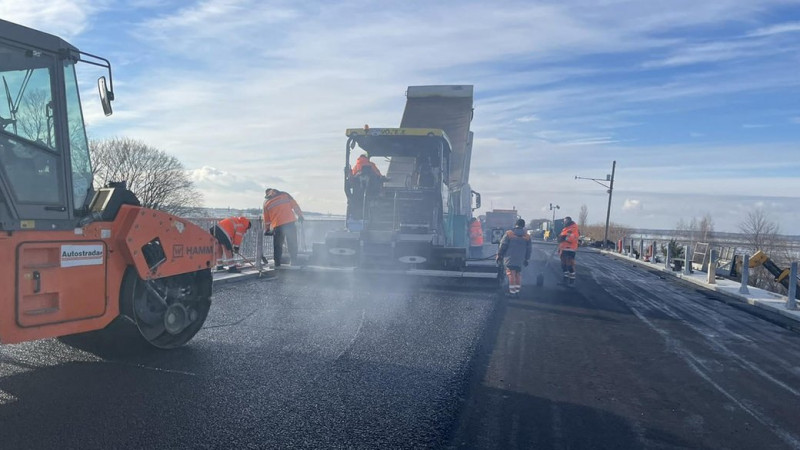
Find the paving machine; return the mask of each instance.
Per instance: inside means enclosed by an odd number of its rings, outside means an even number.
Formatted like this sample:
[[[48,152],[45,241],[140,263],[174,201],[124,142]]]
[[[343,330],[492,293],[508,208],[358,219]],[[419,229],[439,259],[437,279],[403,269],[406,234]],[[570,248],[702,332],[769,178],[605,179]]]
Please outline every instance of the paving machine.
[[[492,261],[469,261],[467,255],[468,244],[468,226],[473,210],[480,206],[480,195],[470,189],[468,179],[472,142],[469,126],[472,116],[472,86],[409,86],[405,113],[400,128],[355,128],[346,130],[344,182],[347,205],[346,229],[328,233],[325,243],[315,245],[314,259],[324,265],[368,269],[405,270],[409,273],[494,279],[497,272]],[[384,157],[389,163],[384,177],[366,169],[355,177],[350,166],[353,151],[366,151],[373,160]]]
[[[4,260],[0,273],[0,343],[13,343],[102,329],[121,316],[146,342],[160,348],[172,348],[187,343],[202,326],[210,308],[213,241],[210,234],[189,222],[166,213],[141,207],[135,195],[120,181],[95,191],[75,68],[79,62],[101,67],[109,73],[97,81],[105,115],[112,114],[113,87],[110,63],[106,59],[83,52],[56,36],[0,20],[0,72],[6,101],[0,101],[0,259]]]

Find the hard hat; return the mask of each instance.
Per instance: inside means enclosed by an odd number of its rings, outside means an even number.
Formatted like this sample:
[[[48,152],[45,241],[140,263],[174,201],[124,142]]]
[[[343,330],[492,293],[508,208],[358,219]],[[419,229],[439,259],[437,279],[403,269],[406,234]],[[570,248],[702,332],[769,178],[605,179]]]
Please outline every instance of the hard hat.
[[[367,151],[363,151],[360,155],[368,158],[370,157],[368,152]]]

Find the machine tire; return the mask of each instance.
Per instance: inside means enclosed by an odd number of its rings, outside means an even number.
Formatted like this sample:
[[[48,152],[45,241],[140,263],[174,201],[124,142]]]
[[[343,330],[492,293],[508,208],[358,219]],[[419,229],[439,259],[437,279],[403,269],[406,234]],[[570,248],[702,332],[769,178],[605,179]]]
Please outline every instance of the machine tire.
[[[168,308],[163,308],[160,303],[148,289],[133,267],[129,267],[123,278],[120,295],[120,314],[125,316],[137,330],[140,337],[149,344],[157,348],[168,349],[179,347],[185,344],[201,329],[210,309],[212,277],[209,269],[153,280],[161,287],[165,289]],[[169,297],[169,291],[185,291],[183,298]],[[176,316],[182,322],[174,326]],[[167,319],[167,314],[172,319],[171,323]],[[173,330],[167,329],[171,325]]]

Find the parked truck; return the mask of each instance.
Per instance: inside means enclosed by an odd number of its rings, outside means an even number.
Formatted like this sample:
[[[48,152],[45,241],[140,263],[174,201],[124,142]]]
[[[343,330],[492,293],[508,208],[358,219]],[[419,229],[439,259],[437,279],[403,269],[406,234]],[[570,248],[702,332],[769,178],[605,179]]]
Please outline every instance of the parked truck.
[[[492,211],[488,211],[485,216],[485,223],[483,224],[484,236],[486,242],[490,242],[493,244],[498,244],[504,232],[514,227],[516,221],[519,217],[516,209],[493,209]]]

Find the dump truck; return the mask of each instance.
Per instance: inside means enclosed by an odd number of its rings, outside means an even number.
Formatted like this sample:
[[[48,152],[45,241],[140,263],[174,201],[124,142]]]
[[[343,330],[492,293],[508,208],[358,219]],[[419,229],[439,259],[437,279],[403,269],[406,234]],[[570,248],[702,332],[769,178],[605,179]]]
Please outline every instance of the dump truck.
[[[78,63],[96,66],[108,74],[97,79],[104,114],[111,115],[114,95],[110,61],[81,51],[56,36],[0,19],[0,70],[6,101],[0,103],[0,257],[4,262],[0,271],[0,343],[13,343],[98,330],[118,319],[144,341],[158,348],[175,348],[188,342],[203,325],[211,305],[213,239],[209,233],[188,221],[166,213],[141,207],[134,193],[127,189],[123,180],[95,190],[75,67]]]
[[[513,228],[516,221],[519,217],[517,210],[513,209],[496,209],[486,212],[483,228],[485,241],[490,242],[493,244],[498,244],[502,238],[503,234],[508,230]]]
[[[315,247],[315,259],[325,265],[369,269],[404,269],[418,273],[494,278],[496,269],[480,270],[467,259],[468,226],[473,210],[480,206],[480,195],[469,187],[469,171],[473,136],[469,129],[472,113],[472,86],[413,86],[408,88],[406,108],[399,128],[352,128],[346,130],[344,185],[347,202],[346,229],[328,233],[325,243]],[[369,153],[370,158],[384,158],[389,162],[385,177],[366,170],[355,176],[350,165],[352,152],[357,150]]]

